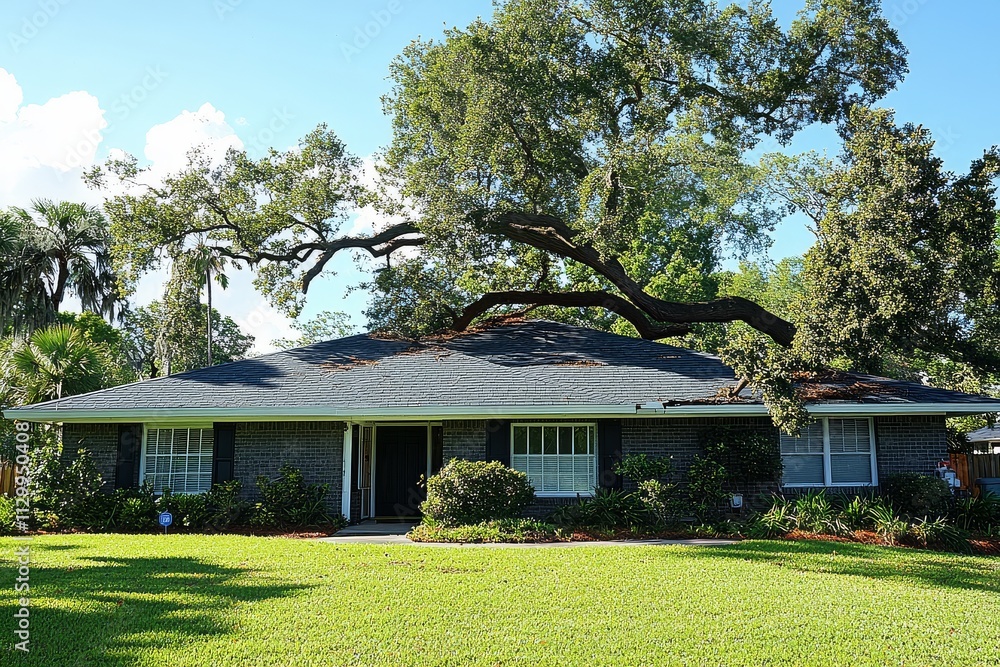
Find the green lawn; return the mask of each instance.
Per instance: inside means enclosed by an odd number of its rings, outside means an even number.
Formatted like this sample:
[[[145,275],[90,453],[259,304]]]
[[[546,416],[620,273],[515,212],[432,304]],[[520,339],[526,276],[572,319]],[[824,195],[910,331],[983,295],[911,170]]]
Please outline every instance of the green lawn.
[[[203,665],[610,664],[816,664],[1000,664],[1000,560],[847,544],[751,541],[728,547],[604,547],[520,549],[348,546],[277,538],[91,535],[37,537],[32,542],[32,651],[27,657],[12,651],[13,539],[0,539],[0,577],[4,614],[0,665]]]

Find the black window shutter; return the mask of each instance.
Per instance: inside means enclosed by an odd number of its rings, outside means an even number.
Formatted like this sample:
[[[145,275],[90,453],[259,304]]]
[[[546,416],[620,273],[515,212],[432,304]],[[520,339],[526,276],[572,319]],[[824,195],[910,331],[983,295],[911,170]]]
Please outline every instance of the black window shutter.
[[[486,452],[488,461],[498,461],[510,467],[510,450],[511,446],[510,431],[510,424],[509,420],[488,420],[486,423],[486,438],[487,450]]]
[[[141,455],[141,425],[129,424],[120,424],[118,432],[118,446],[116,468],[115,488],[133,488],[137,486],[137,468]]]
[[[232,423],[214,423],[214,442],[212,476],[212,484],[231,481],[234,477],[235,438],[236,425]]]
[[[622,489],[622,480],[613,470],[615,463],[621,459],[622,453],[621,421],[616,419],[603,419],[598,421],[598,483],[601,488]]]

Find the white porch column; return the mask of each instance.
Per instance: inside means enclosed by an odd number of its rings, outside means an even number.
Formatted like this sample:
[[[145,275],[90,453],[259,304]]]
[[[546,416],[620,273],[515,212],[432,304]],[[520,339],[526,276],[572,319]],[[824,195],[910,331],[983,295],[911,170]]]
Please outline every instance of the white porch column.
[[[343,441],[343,464],[341,512],[350,521],[351,483],[353,440],[353,422],[347,421]]]

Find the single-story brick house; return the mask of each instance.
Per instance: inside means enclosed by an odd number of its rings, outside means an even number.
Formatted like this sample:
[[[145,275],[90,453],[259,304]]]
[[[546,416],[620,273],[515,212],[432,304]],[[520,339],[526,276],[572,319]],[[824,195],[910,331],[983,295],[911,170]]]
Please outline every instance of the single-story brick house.
[[[744,390],[736,401],[718,398],[737,383],[733,372],[716,357],[668,345],[547,321],[509,323],[451,336],[415,341],[360,335],[6,411],[6,418],[62,424],[65,456],[86,447],[99,465],[109,488],[137,485],[144,481],[179,492],[203,492],[215,481],[238,479],[252,496],[257,474],[274,475],[284,462],[301,468],[309,481],[330,484],[332,505],[352,520],[416,516],[422,495],[418,482],[452,458],[498,460],[528,473],[537,492],[537,514],[556,503],[622,484],[612,469],[617,458],[633,452],[672,457],[681,475],[708,431],[723,426],[768,432],[780,447],[784,465],[782,487],[873,487],[890,472],[905,471],[933,472],[938,461],[947,458],[946,416],[1000,411],[999,400],[870,376],[840,375],[820,386],[822,399],[807,405],[817,421],[798,437],[780,436],[760,401]]]

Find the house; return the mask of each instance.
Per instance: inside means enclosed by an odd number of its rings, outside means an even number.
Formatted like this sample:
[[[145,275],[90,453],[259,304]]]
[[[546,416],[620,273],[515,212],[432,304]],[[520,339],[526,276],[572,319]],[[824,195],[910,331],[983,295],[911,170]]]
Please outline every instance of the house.
[[[888,474],[900,471],[933,472],[938,461],[947,458],[945,417],[1000,411],[999,400],[870,376],[835,374],[811,387],[810,413],[817,419],[800,437],[780,436],[759,399],[745,390],[735,400],[724,396],[736,383],[733,371],[714,356],[668,345],[547,321],[519,321],[463,333],[416,341],[361,335],[5,411],[6,418],[62,424],[65,457],[84,447],[91,452],[108,486],[127,487],[146,482],[178,492],[205,492],[214,481],[241,480],[246,493],[254,493],[256,475],[274,475],[284,462],[301,468],[309,481],[330,484],[332,503],[352,520],[415,516],[422,497],[418,481],[454,457],[498,460],[528,473],[537,493],[536,513],[601,488],[621,485],[612,468],[619,457],[632,452],[671,457],[682,474],[708,431],[724,426],[766,432],[780,448],[784,466],[782,485],[785,489],[874,487]]]
[[[972,432],[967,435],[969,441],[976,451],[984,453],[991,453],[1000,454],[1000,424],[995,424],[977,430]]]

